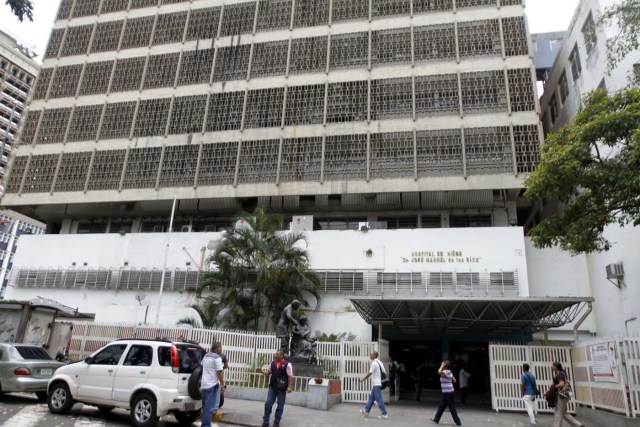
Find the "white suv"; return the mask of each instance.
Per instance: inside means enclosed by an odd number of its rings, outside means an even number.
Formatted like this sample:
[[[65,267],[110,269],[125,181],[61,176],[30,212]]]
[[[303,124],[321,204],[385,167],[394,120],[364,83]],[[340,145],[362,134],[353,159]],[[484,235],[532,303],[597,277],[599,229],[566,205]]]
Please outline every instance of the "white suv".
[[[82,361],[59,368],[48,384],[48,408],[53,413],[68,413],[75,402],[80,402],[96,406],[102,411],[110,411],[117,407],[130,410],[132,424],[139,427],[155,426],[160,417],[172,413],[181,425],[190,425],[200,417],[201,401],[190,397],[189,389],[197,388],[198,377],[194,376],[189,387],[191,374],[200,364],[206,351],[196,343],[164,340],[123,339],[112,342]]]

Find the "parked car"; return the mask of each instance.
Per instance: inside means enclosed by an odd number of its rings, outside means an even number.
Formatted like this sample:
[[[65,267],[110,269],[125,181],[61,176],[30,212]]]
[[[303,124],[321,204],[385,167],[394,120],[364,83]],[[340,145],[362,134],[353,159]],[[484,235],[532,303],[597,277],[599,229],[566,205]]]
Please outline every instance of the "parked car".
[[[65,364],[53,360],[49,354],[44,348],[37,346],[23,344],[5,343],[0,343],[0,393],[5,392],[32,392],[36,394],[39,400],[45,401],[47,397],[47,388],[48,382],[56,370]]]
[[[64,366],[58,369],[48,385],[48,405],[50,412],[60,414],[67,413],[76,401],[96,406],[102,411],[110,411],[117,407],[129,410],[132,424],[138,427],[155,426],[160,417],[172,413],[181,425],[190,425],[200,417],[202,402],[191,397],[188,392],[189,380],[193,371],[200,363],[205,353],[204,349],[196,343],[164,340],[122,339],[110,343],[82,361]]]

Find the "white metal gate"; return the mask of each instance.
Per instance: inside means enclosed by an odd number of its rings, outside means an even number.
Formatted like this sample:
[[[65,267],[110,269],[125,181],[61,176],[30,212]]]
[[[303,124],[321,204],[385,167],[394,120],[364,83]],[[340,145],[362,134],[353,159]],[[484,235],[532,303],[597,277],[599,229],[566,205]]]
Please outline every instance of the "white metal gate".
[[[571,346],[547,346],[525,345],[495,344],[491,343],[489,347],[490,361],[492,408],[497,411],[525,411],[524,403],[521,396],[520,379],[522,372],[522,364],[527,362],[530,366],[530,371],[536,378],[538,387],[544,393],[552,383],[552,373],[551,366],[553,362],[558,361],[562,364],[567,373],[569,380],[573,380],[573,368],[571,360]],[[535,400],[538,412],[553,412],[553,409],[549,408],[543,397]],[[569,412],[575,412],[575,402],[571,400],[568,407]]]

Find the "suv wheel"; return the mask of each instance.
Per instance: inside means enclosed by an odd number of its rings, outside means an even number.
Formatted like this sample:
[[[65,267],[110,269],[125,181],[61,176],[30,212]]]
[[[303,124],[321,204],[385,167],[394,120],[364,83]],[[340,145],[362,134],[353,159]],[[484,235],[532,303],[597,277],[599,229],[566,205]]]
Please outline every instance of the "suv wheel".
[[[190,425],[199,419],[201,411],[197,410],[198,411],[191,411],[179,412],[173,413],[180,426],[188,426]]]
[[[188,393],[191,398],[195,400],[201,400],[202,398],[200,389],[202,374],[203,369],[201,365],[198,365],[192,372],[189,378],[187,386]]]
[[[63,382],[60,382],[53,384],[49,390],[48,400],[47,401],[50,412],[56,414],[65,414],[70,411],[74,403],[67,385]]]
[[[156,401],[152,394],[146,393],[141,393],[135,397],[131,406],[131,420],[134,426],[139,427],[146,427],[155,426],[158,420],[156,409]]]

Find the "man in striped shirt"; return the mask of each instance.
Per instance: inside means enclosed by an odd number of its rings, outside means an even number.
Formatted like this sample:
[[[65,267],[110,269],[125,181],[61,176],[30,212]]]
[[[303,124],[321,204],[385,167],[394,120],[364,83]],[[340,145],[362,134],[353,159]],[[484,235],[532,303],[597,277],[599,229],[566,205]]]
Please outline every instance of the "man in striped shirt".
[[[445,409],[448,407],[455,423],[458,427],[462,425],[461,421],[457,413],[454,398],[454,384],[456,383],[456,379],[450,369],[450,362],[444,359],[437,373],[440,375],[440,379],[442,394],[441,402],[437,411],[434,417],[431,421],[438,424]]]

